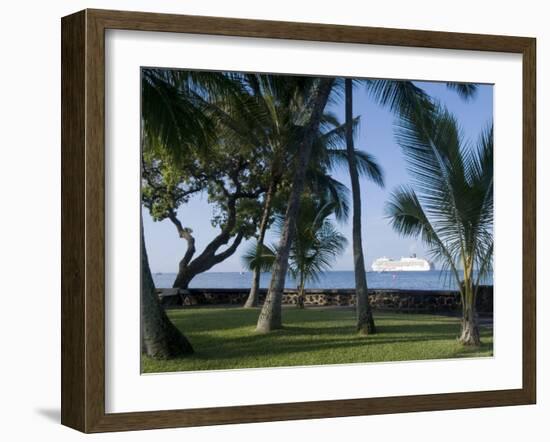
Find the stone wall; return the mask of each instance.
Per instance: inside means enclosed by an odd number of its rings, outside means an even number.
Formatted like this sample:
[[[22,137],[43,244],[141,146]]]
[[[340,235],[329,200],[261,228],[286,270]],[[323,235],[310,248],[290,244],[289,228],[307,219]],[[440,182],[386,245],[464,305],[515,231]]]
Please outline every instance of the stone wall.
[[[371,289],[369,293],[369,301],[373,309],[379,311],[395,311],[407,313],[451,313],[460,311],[460,300],[458,292],[452,291],[407,290],[389,289]],[[185,307],[215,305],[243,305],[248,295],[248,289],[196,289],[183,290],[175,289],[157,289],[162,304],[166,307]],[[307,289],[305,296],[305,306],[353,306],[355,302],[355,289]],[[493,310],[493,286],[481,286],[477,299],[477,308],[479,313],[492,314]],[[285,289],[283,297],[283,304],[296,305],[297,295],[296,289]],[[267,291],[266,289],[260,289],[260,304],[264,301]]]

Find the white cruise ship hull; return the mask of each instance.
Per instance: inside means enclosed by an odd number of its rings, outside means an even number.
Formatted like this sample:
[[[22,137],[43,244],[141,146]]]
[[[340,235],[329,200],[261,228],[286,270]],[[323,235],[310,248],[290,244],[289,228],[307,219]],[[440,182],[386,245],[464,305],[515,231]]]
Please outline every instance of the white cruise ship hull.
[[[371,267],[374,272],[394,272],[409,271],[413,272],[433,270],[433,265],[425,259],[413,257],[414,258],[401,258],[401,260],[394,260],[386,258],[380,258],[374,261]]]

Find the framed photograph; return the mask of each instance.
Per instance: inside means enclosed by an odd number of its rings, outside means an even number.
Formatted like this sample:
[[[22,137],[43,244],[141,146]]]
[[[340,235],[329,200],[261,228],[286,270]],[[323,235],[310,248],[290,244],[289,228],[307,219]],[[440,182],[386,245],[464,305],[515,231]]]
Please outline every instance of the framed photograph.
[[[536,401],[536,277],[535,38],[97,10],[87,10],[62,18],[62,423],[83,433],[531,404]]]

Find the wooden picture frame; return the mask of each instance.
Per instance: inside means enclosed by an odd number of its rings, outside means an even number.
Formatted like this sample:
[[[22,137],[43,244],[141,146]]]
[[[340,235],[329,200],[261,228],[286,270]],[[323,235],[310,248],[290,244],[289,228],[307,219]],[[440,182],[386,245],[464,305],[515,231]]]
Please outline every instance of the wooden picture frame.
[[[534,404],[536,399],[536,159],[536,94],[535,60],[537,43],[534,38],[330,25],[98,10],[85,10],[62,18],[62,407],[61,416],[62,424],[84,432],[98,432],[316,418],[529,404]],[[105,29],[133,30],[298,40],[500,52],[521,54],[523,66],[523,354],[523,385],[519,389],[291,403],[109,414],[105,412],[105,149]]]

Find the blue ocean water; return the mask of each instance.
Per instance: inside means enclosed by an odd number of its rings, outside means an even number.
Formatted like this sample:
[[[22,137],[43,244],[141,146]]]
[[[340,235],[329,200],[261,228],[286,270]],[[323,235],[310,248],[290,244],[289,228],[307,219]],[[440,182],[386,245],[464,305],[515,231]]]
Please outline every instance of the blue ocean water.
[[[382,273],[372,272],[367,273],[368,288],[434,290],[455,290],[457,286],[449,271],[435,271],[407,272],[386,272]],[[190,283],[190,288],[249,288],[252,275],[250,272],[206,272],[196,276]],[[305,288],[355,288],[354,271],[330,271],[320,275],[318,280],[307,284]],[[155,273],[153,277],[156,288],[171,288],[176,276],[176,273]],[[262,288],[268,287],[271,277],[271,273],[262,273],[260,283]],[[285,288],[296,288],[296,283],[291,277],[287,277]],[[483,283],[492,285],[492,277]]]

